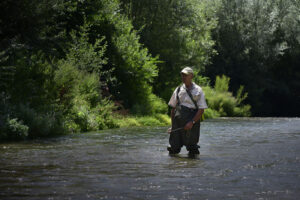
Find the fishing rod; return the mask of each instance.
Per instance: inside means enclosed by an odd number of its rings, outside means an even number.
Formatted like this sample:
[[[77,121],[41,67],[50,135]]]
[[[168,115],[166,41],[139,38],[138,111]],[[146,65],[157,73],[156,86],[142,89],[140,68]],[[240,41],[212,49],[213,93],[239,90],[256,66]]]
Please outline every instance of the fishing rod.
[[[167,131],[169,134],[173,132],[174,132],[184,129],[184,127],[180,127],[182,128],[179,128],[169,131],[169,128]]]

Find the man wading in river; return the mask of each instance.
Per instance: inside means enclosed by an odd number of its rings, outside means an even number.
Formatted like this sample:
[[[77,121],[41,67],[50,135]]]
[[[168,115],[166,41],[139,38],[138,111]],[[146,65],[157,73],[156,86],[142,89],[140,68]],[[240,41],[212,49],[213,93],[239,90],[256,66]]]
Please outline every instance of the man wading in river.
[[[190,67],[186,67],[181,71],[181,75],[183,84],[176,88],[168,104],[172,108],[171,112],[172,126],[168,131],[170,134],[169,140],[170,146],[167,148],[170,154],[178,154],[180,151],[182,146],[185,145],[189,155],[199,154],[199,148],[198,144],[200,135],[200,120],[204,111],[207,107],[204,94],[202,88],[193,82],[192,81],[193,75],[193,71]]]

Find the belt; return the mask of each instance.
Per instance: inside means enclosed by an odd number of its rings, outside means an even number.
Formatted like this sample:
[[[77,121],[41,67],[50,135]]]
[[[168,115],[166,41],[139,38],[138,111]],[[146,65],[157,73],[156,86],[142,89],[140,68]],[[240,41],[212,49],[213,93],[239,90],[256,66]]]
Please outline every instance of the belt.
[[[180,105],[180,106],[185,108],[183,109],[186,109],[190,111],[194,111],[192,112],[198,111],[198,109],[192,108],[190,108],[186,106]]]

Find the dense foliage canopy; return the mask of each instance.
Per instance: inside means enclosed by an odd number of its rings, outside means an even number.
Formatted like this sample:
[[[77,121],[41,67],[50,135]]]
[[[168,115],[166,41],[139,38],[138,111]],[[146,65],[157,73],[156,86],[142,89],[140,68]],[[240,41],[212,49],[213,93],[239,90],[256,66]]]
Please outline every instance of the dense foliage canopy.
[[[21,1],[3,0],[0,4],[0,126],[0,138],[17,138],[47,136],[68,131],[86,131],[117,127],[116,111],[141,115],[155,115],[159,113],[167,113],[167,102],[175,87],[181,83],[179,73],[183,66],[192,66],[196,72],[194,80],[204,88],[210,109],[206,113],[206,117],[219,116],[250,116],[250,107],[254,116],[299,116],[300,110],[300,1],[290,0],[128,0],[25,0]]]
[[[217,55],[213,57],[211,64],[207,66],[205,75],[213,78],[217,74],[225,74],[231,78],[231,90],[236,91],[239,85],[244,85],[249,94],[247,102],[252,105],[253,114],[259,116],[299,116],[300,110],[300,35],[300,1],[292,0],[269,0],[265,1],[255,0],[221,0],[218,8],[216,14],[218,18],[218,26],[213,32],[213,38],[216,44]]]

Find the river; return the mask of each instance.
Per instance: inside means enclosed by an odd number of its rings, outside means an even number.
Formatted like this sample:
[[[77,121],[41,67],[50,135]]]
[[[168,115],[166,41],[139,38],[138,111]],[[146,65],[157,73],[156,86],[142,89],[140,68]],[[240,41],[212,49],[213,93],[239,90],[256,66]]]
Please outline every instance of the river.
[[[171,200],[188,199],[192,200],[203,199],[233,199],[256,199],[260,200],[267,199],[288,199],[295,200],[300,198],[300,118],[222,118],[212,120],[207,120],[201,124],[200,155],[194,158],[189,158],[184,147],[178,156],[169,156],[166,147],[168,143],[168,135],[165,127],[128,128],[108,130],[95,133],[76,134],[55,138],[39,140],[32,140],[14,143],[0,143],[0,199],[19,199],[112,199],[137,200],[152,199]]]

